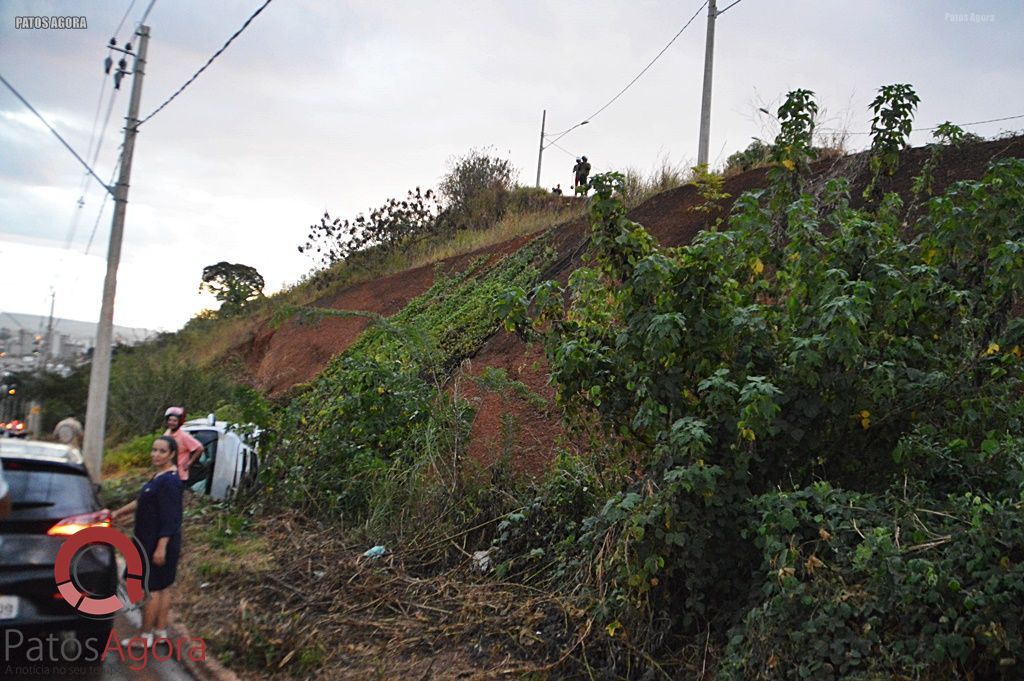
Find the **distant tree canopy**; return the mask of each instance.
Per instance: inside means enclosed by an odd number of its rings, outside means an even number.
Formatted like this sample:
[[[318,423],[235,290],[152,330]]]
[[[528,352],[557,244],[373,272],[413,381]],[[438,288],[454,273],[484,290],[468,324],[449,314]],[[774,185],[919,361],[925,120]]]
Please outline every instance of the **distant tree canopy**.
[[[204,268],[198,291],[213,294],[217,300],[221,302],[221,313],[227,313],[239,310],[252,300],[262,296],[265,283],[264,279],[254,267],[222,261]]]

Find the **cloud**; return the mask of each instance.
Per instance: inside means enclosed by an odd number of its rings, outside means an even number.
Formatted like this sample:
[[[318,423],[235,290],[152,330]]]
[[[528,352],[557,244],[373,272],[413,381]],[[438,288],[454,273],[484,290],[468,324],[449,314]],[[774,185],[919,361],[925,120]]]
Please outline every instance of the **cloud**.
[[[116,315],[120,323],[172,329],[212,302],[196,293],[202,266],[221,260],[251,264],[265,275],[270,289],[298,280],[313,264],[295,250],[323,209],[348,217],[416,186],[434,185],[450,156],[489,145],[510,158],[527,184],[534,178],[541,111],[547,109],[548,131],[569,128],[605,103],[654,57],[701,3],[671,0],[462,1],[295,0],[272,3],[191,87],[140,129],[134,157]],[[819,103],[862,132],[870,125],[866,106],[881,83],[913,82],[923,98],[918,120],[923,125],[1024,113],[1024,71],[1018,37],[1024,27],[1024,6],[1014,2],[950,0],[944,5],[869,0],[839,6],[817,0],[760,0],[740,3],[721,17],[717,29],[711,155],[721,160],[763,132],[756,105],[800,86],[817,91]],[[89,257],[63,253],[74,215],[79,215],[72,250],[81,255],[102,201],[102,189],[88,182],[84,209],[74,207],[83,187],[81,166],[8,93],[0,91],[0,237],[2,248],[28,248],[24,299],[41,310],[52,282],[78,281],[73,292],[57,296],[87,310],[95,262],[106,250],[111,208],[109,200]],[[4,72],[82,154],[89,148],[97,102],[105,112],[108,94],[100,97],[105,46],[128,4],[79,0],[21,1],[0,4],[0,42],[4,47]],[[635,86],[597,118],[544,152],[542,186],[569,183],[573,154],[587,153],[596,169],[651,168],[663,154],[677,162],[695,158],[706,21],[702,15]],[[260,4],[252,0],[182,0],[155,4],[141,110],[148,114],[182,84]],[[53,13],[88,16],[87,31],[14,31],[12,16]],[[106,180],[114,166],[128,95],[127,85],[117,96],[97,170]],[[945,12],[993,13],[997,19],[984,25],[947,21]],[[139,2],[126,23],[133,26],[144,4]]]

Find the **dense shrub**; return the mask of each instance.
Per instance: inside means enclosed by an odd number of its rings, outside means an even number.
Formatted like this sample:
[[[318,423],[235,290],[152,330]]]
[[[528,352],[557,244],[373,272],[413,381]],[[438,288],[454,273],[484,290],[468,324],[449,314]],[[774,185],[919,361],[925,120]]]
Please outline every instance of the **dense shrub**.
[[[1024,661],[1024,630],[1019,612],[1024,600],[1024,522],[1019,503],[963,493],[939,500],[905,493],[900,485],[880,495],[835,490],[823,482],[789,493],[775,492],[752,501],[759,514],[751,533],[762,552],[762,602],[748,612],[729,643],[720,679],[809,679],[914,677],[927,679],[972,678],[1019,678]],[[1016,493],[1021,490],[1018,460]]]
[[[454,229],[486,229],[496,224],[508,208],[511,193],[515,185],[516,173],[509,160],[498,157],[490,149],[472,149],[463,156],[454,158],[449,161],[450,168],[439,184],[439,191],[445,202],[445,222]]]
[[[444,226],[439,218],[440,206],[432,189],[424,191],[417,187],[407,192],[405,199],[390,198],[382,205],[352,219],[331,218],[329,213],[325,212],[319,223],[310,226],[306,242],[298,247],[298,252],[308,254],[322,266],[327,267],[350,258],[354,254],[375,247],[386,252],[438,233]]]
[[[539,269],[551,256],[542,238],[494,263],[482,257],[458,275],[438,276],[433,286],[390,319],[374,318],[369,331],[337,358],[287,406],[281,420],[281,446],[266,478],[271,492],[286,503],[336,517],[363,519],[383,503],[392,505],[394,500],[377,494],[393,477],[416,467],[417,462],[433,453],[457,459],[466,440],[468,405],[444,389],[448,373],[464,358],[472,354],[499,326],[498,314],[491,303],[498,293],[510,286],[529,286],[535,279]],[[302,311],[306,316],[364,314],[316,309]]]
[[[583,435],[602,434],[593,445],[595,460],[623,461],[572,545],[535,509],[526,526],[553,528],[547,543],[564,547],[561,563],[572,562],[597,601],[594,613],[650,654],[664,653],[668,641],[712,627],[723,642],[730,627],[739,627],[729,656],[738,677],[841,678],[856,673],[946,678],[950,675],[989,677],[1021,663],[1022,633],[1006,612],[1024,609],[1019,572],[1022,462],[1024,322],[1018,317],[1024,286],[1024,160],[1010,159],[993,164],[980,180],[955,184],[911,215],[896,195],[884,195],[868,209],[851,209],[848,182],[838,178],[811,196],[802,177],[810,152],[805,95],[790,108],[785,148],[770,188],[739,197],[726,229],[703,232],[684,248],[660,248],[615,197],[623,178],[614,174],[594,177],[592,264],[573,273],[565,289],[555,282],[508,292],[500,302],[509,324],[545,342],[559,401]],[[792,520],[783,512],[792,496],[823,494],[841,488],[824,507]],[[934,511],[923,529],[913,523],[913,508]],[[934,570],[938,597],[920,592]],[[974,532],[965,532],[978,506],[986,509]],[[978,610],[971,593],[996,606]],[[954,582],[967,591],[949,597]],[[826,542],[819,554],[807,541]]]
[[[743,150],[735,152],[728,157],[726,161],[725,174],[731,174],[743,172],[769,164],[774,156],[773,145],[755,137],[752,142]]]

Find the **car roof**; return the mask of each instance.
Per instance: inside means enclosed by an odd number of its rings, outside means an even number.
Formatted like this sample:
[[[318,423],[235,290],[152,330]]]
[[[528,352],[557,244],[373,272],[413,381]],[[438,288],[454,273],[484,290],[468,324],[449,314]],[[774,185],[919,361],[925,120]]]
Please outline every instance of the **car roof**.
[[[229,424],[225,422],[219,421],[211,425],[206,417],[201,419],[195,419],[187,421],[182,425],[182,428],[190,431],[193,430],[213,430],[221,433],[226,432],[227,427]]]
[[[80,451],[76,448],[64,444],[7,438],[0,438],[0,457],[11,459],[18,459],[80,465],[84,465],[84,460]]]

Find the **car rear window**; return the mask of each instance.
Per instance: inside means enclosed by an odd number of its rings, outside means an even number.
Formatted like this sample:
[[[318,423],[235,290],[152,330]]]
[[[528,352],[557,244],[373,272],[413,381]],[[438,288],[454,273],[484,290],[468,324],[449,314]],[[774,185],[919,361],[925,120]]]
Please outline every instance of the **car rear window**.
[[[0,533],[44,533],[56,522],[67,517],[98,510],[94,487],[88,476],[76,467],[49,462],[14,460],[5,459],[3,463],[5,477],[9,485],[11,508],[10,514],[0,525]]]

